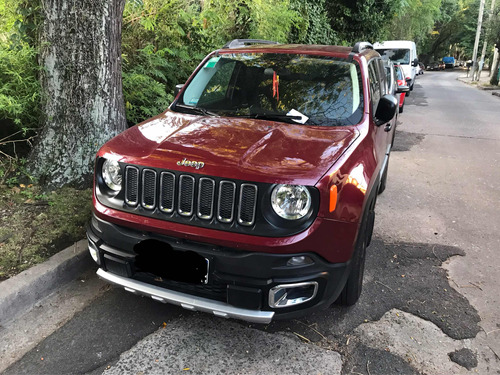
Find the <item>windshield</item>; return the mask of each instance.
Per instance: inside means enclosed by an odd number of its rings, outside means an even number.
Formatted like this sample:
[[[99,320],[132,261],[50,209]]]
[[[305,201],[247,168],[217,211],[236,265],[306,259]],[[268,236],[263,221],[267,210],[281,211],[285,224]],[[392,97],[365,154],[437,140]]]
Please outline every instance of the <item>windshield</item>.
[[[376,50],[381,56],[386,57],[390,60],[394,62],[398,62],[402,64],[409,64],[410,62],[410,50],[408,49],[376,49]]]
[[[224,116],[250,117],[292,122],[302,124],[328,126],[356,124],[361,120],[363,109],[362,87],[359,68],[356,63],[338,59],[303,55],[256,53],[232,53],[213,57],[201,68],[186,88],[173,109],[177,111],[189,111],[189,107],[196,113],[202,112]]]

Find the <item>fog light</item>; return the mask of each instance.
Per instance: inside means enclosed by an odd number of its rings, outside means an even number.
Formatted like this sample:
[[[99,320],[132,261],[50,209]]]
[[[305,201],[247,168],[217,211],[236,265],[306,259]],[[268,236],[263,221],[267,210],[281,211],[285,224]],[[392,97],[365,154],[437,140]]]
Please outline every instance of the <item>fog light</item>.
[[[89,240],[88,243],[88,248],[91,256],[94,261],[98,264],[99,264],[98,250],[96,246],[93,242]]]
[[[287,262],[287,266],[293,267],[294,266],[302,266],[312,264],[315,262],[308,256],[293,256],[295,257],[291,257]]]
[[[305,282],[293,284],[284,284],[273,287],[269,293],[269,306],[272,308],[281,308],[301,304],[310,301],[316,296],[318,288],[318,283],[314,280],[309,282]]]

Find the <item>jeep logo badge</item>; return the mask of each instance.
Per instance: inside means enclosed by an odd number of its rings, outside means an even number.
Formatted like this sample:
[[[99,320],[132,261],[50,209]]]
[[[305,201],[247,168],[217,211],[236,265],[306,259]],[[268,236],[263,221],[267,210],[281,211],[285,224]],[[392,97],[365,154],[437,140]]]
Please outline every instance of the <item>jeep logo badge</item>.
[[[181,161],[179,161],[178,160],[177,165],[182,166],[194,167],[196,169],[200,169],[204,167],[204,162],[196,161],[190,161],[185,158]]]

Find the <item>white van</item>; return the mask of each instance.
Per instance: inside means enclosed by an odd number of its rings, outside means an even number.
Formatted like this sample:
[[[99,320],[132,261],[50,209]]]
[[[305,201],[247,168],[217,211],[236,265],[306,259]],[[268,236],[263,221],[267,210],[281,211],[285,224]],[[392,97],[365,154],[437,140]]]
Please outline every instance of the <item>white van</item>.
[[[392,61],[400,63],[410,90],[413,90],[413,88],[417,72],[418,61],[415,42],[402,40],[395,40],[393,41],[385,41],[380,43],[376,43],[373,45],[375,50],[383,57],[387,58]],[[408,91],[407,95],[409,95]]]

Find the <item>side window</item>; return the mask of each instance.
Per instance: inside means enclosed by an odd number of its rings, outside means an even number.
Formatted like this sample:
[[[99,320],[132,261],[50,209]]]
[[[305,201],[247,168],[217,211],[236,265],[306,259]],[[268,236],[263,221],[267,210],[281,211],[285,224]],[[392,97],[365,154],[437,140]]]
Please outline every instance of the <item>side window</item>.
[[[389,93],[389,89],[388,84],[389,86],[390,80],[385,73],[385,69],[383,61],[381,59],[377,59],[378,66],[379,70],[381,89],[382,89],[382,94],[385,94]]]
[[[381,95],[381,91],[380,82],[378,71],[378,64],[375,62],[371,62],[368,67],[369,71],[370,94],[373,114],[375,114]]]
[[[385,67],[386,74],[386,78],[388,87],[388,89],[386,93],[390,93],[391,91],[391,84],[393,81],[393,80],[391,75],[393,71],[389,68],[391,67]]]

